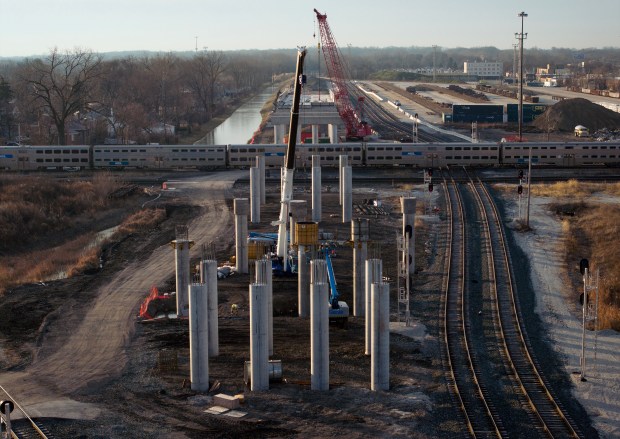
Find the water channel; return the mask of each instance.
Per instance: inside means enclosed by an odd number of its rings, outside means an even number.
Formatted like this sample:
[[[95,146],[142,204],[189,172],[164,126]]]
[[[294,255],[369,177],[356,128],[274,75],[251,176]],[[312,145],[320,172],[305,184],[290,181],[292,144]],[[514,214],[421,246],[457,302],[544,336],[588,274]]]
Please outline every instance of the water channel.
[[[245,144],[251,139],[254,133],[259,127],[261,120],[260,111],[265,103],[273,94],[271,86],[254,97],[234,111],[231,116],[204,137],[197,142],[197,144],[219,145],[226,144]]]

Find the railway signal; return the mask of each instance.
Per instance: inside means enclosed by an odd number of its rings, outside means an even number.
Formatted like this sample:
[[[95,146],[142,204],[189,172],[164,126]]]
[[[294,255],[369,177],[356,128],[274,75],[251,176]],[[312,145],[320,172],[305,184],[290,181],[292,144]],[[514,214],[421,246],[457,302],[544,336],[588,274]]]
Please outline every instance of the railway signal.
[[[433,190],[433,185],[434,184],[430,183],[429,182],[428,187],[429,192],[432,192]]]
[[[518,177],[521,181],[523,179],[524,175],[524,174],[523,170],[519,170],[518,173]]]
[[[519,195],[521,195],[523,191],[523,187],[522,185],[518,185],[517,191]]]
[[[14,410],[14,405],[13,401],[9,400],[0,401],[0,430],[3,423],[5,426],[5,431],[6,437],[0,432],[0,438],[5,438],[3,437],[9,438],[13,437],[11,425],[10,413]]]

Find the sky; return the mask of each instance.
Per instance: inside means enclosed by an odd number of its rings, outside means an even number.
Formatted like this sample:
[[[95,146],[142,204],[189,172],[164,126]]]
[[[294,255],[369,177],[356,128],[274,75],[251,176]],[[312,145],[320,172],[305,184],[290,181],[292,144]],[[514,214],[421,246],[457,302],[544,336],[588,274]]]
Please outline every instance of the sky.
[[[0,0],[0,57],[44,55],[55,47],[62,51],[78,48],[100,53],[137,50],[162,51],[223,50],[294,48],[298,46],[316,46],[318,39],[318,26],[313,8],[325,14],[335,39],[340,47],[437,46],[446,48],[492,46],[509,50],[516,41],[515,33],[521,31],[521,19],[517,13],[524,11],[529,15],[524,20],[524,32],[528,34],[525,46],[542,48],[561,47],[579,49],[594,47],[620,47],[620,0],[595,0],[591,3],[574,0],[523,0],[506,2],[501,0],[442,0],[438,1],[390,0],[385,2],[365,0],[122,0]]]

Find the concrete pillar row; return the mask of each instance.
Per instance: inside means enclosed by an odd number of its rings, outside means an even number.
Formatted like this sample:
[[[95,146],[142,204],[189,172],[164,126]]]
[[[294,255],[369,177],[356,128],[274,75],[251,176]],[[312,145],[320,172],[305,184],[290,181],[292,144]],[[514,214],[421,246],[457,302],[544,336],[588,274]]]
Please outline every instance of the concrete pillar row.
[[[217,260],[207,260],[202,262],[204,262],[206,278],[204,282],[207,286],[208,302],[208,316],[209,338],[209,357],[215,357],[219,355],[219,333],[218,310],[218,294],[217,271]]]
[[[328,127],[328,132],[331,144],[338,144],[339,142],[338,125],[336,124],[329,124]]]
[[[185,239],[175,239],[170,244],[175,250],[176,291],[176,295],[177,317],[187,317],[189,312],[188,297],[188,288],[190,281],[190,249],[194,243],[193,241]]]
[[[314,144],[318,144],[319,142],[319,125],[315,124],[313,124],[312,127],[312,143]]]
[[[260,202],[263,206],[266,202],[265,181],[265,156],[256,156],[256,167],[259,168],[260,178]]]
[[[365,355],[371,355],[371,301],[372,295],[371,288],[373,283],[382,282],[382,259],[367,259],[365,265],[365,341]]]

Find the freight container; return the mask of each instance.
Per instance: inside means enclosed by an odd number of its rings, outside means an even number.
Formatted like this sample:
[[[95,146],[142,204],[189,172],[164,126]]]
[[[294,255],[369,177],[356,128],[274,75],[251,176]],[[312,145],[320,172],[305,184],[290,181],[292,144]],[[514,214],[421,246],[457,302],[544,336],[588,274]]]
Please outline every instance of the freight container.
[[[452,122],[463,122],[500,123],[503,121],[504,105],[483,104],[453,104]]]
[[[523,104],[523,122],[531,122],[535,119],[541,114],[544,113],[547,107],[546,105],[534,104]],[[507,108],[508,122],[518,123],[518,104],[507,104]]]

